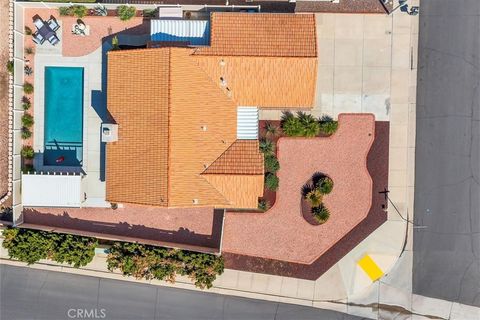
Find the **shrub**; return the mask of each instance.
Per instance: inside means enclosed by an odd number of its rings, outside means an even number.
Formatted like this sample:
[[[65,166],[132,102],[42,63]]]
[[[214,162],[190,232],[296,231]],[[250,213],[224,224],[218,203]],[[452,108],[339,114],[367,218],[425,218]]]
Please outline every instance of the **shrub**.
[[[31,83],[27,82],[25,82],[24,85],[23,89],[25,94],[32,94],[33,92],[33,85]]]
[[[97,240],[93,238],[49,232],[25,229],[12,228],[8,228],[3,231],[4,240],[2,246],[8,250],[9,257],[31,264],[43,259],[49,259],[61,263],[67,263],[76,268],[87,265],[93,258],[95,254],[95,248],[97,245]]]
[[[29,99],[25,97],[23,97],[22,100],[22,106],[24,110],[26,110],[30,109],[31,105],[31,103]]]
[[[13,74],[14,70],[14,63],[11,59],[9,62],[8,60],[6,67],[7,67],[7,71],[12,74]]]
[[[258,205],[258,209],[265,212],[266,211],[270,209],[270,203],[266,200],[262,200],[264,199],[260,200],[259,199]]]
[[[261,139],[259,143],[259,151],[266,155],[273,154],[274,154],[275,147],[272,141],[271,141],[267,139]]]
[[[127,21],[134,17],[136,13],[136,8],[133,6],[121,5],[117,7],[117,14],[122,21]]]
[[[273,173],[269,172],[265,175],[265,184],[266,188],[270,190],[275,191],[278,189],[279,185],[279,181],[278,177]]]
[[[32,33],[33,33],[31,28],[27,26],[26,27],[25,25],[24,30],[25,35],[32,35]]]
[[[312,213],[315,219],[321,224],[325,223],[329,218],[330,217],[330,213],[327,207],[322,204],[323,205],[321,205],[317,207],[312,207]]]
[[[23,146],[21,152],[21,156],[26,159],[33,159],[34,155],[34,151],[32,147],[30,146]]]
[[[21,135],[22,139],[27,139],[31,137],[32,135],[32,133],[29,128],[25,127],[22,127]]]
[[[61,7],[57,10],[59,10],[59,15],[62,16],[68,16],[72,15],[71,7]]]
[[[320,121],[320,132],[324,133],[322,134],[330,135],[336,132],[336,131],[338,127],[338,122],[333,120],[331,117],[327,116],[322,116],[319,121]]]
[[[26,47],[25,50],[25,54],[28,55],[32,54],[34,53],[34,49],[31,47]]]
[[[283,132],[288,136],[300,136],[303,134],[303,130],[302,125],[299,119],[289,112],[285,112],[282,116],[281,125]]]
[[[33,116],[27,113],[22,116],[22,123],[24,127],[30,128],[34,123]]]
[[[277,159],[274,155],[270,154],[271,155],[266,155],[264,159],[265,159],[265,171],[268,172],[274,173],[278,171],[281,168]]]
[[[22,172],[25,174],[30,173],[28,172],[33,172],[34,170],[34,166],[31,164],[25,164],[22,168]]]
[[[25,66],[24,69],[25,75],[29,76],[33,74],[33,69],[29,66]]]
[[[270,122],[266,122],[264,127],[266,135],[275,136],[277,136],[279,132],[279,127],[274,124]]]
[[[70,15],[72,15],[78,18],[82,18],[86,16],[88,12],[88,8],[83,5],[74,5],[70,7]]]
[[[155,18],[157,14],[157,9],[144,9],[143,12],[143,17],[151,18]]]
[[[309,202],[312,207],[317,207],[321,205],[323,196],[319,189],[314,189],[312,190],[306,194],[305,199]]]
[[[302,127],[302,136],[309,137],[314,137],[318,135],[320,131],[320,125],[316,118],[314,117],[310,114],[306,114],[302,112],[298,112],[298,117]]]
[[[224,270],[224,263],[222,258],[214,255],[181,250],[157,247],[132,243],[115,242],[109,251],[107,259],[107,266],[110,271],[118,269],[126,276],[133,276],[138,279],[152,279],[165,280],[170,282],[174,282],[177,274],[186,275],[193,280],[196,286],[202,288],[210,288],[217,275],[222,274]]]
[[[321,193],[327,195],[325,194],[329,194],[332,191],[333,187],[333,181],[332,179],[328,177],[325,177],[320,180],[318,187]]]

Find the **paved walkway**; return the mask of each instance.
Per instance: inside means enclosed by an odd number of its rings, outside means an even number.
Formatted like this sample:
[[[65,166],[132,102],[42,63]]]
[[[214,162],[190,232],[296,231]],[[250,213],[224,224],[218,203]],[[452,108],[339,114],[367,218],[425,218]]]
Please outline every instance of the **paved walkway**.
[[[4,199],[8,191],[8,152],[9,118],[9,101],[8,96],[9,74],[6,68],[7,63],[9,59],[9,0],[1,0],[0,3],[0,78],[0,200]]]

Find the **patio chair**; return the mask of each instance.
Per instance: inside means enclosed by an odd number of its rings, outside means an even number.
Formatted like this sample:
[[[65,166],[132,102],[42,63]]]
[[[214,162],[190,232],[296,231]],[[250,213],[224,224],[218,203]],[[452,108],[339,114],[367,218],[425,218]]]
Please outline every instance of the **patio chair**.
[[[44,21],[42,19],[38,18],[33,21],[35,22],[33,22],[37,29],[41,29],[44,25]]]
[[[56,35],[52,35],[48,40],[51,44],[55,46],[55,45],[59,43],[60,41]]]
[[[32,36],[32,40],[36,43],[41,45],[42,44],[44,43],[45,39],[43,36],[38,33],[34,33]]]
[[[53,30],[51,31],[57,31],[60,27],[60,26],[54,17],[52,16],[47,22],[48,26]]]

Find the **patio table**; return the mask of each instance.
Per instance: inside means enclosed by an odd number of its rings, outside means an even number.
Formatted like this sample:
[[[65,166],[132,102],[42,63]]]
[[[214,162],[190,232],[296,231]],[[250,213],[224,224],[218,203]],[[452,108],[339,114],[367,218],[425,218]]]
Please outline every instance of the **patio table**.
[[[46,39],[49,39],[52,35],[56,35],[56,34],[47,24],[43,24],[43,26],[42,27],[38,29],[38,33]]]

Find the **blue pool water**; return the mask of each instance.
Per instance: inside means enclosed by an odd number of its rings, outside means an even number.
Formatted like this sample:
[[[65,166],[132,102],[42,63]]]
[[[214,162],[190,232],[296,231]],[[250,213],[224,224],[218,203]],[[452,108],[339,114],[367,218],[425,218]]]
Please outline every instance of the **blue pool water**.
[[[45,100],[44,145],[44,165],[69,166],[81,166],[83,158],[83,98],[84,72],[83,68],[75,67],[45,67]],[[63,162],[58,160],[63,158]]]

